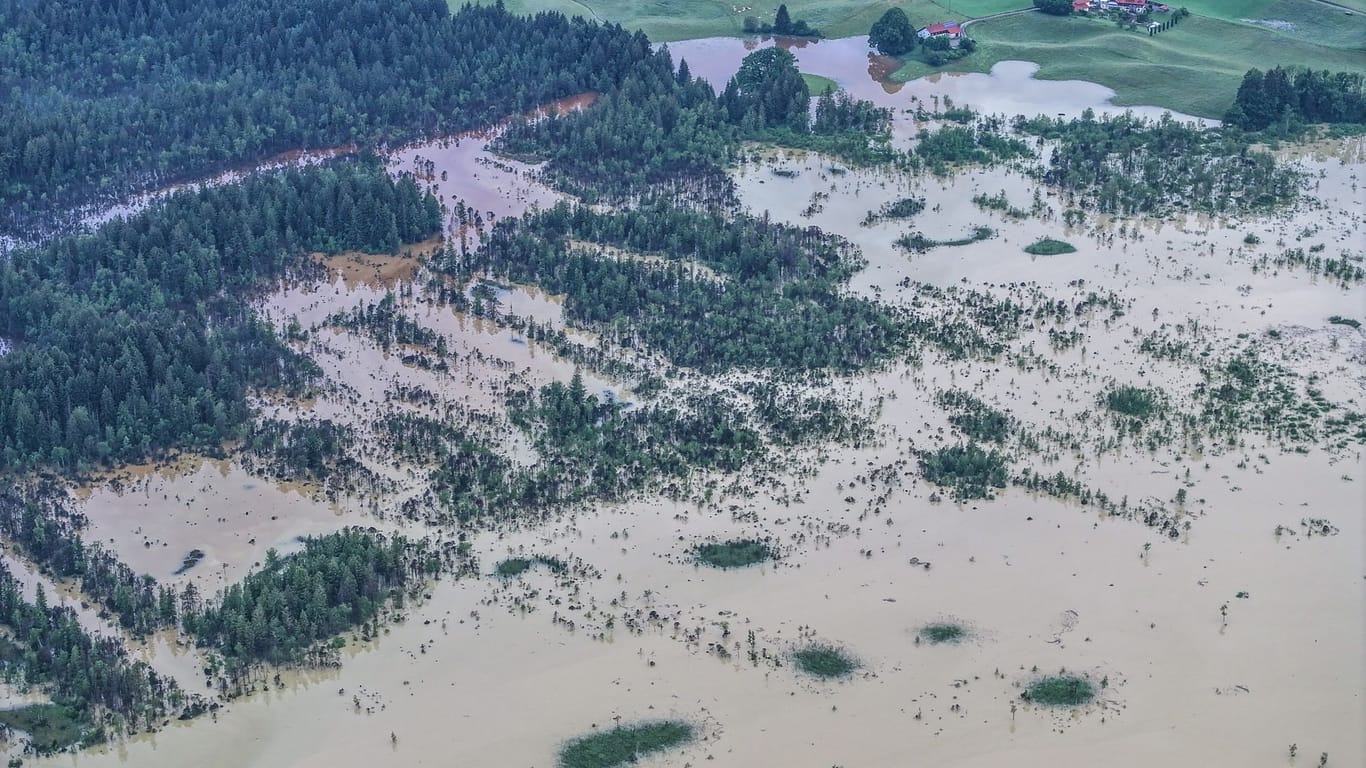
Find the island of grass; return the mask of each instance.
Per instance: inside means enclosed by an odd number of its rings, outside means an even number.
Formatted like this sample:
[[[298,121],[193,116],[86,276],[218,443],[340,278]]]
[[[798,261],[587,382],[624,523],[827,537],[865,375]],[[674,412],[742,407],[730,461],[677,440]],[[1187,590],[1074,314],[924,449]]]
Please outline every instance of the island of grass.
[[[934,240],[927,237],[917,230],[903,235],[895,241],[896,246],[908,251],[922,253],[936,247],[947,246],[953,247],[970,245],[977,242],[989,239],[995,236],[995,230],[989,227],[981,226],[976,226],[971,234],[961,238],[949,240]]]
[[[104,730],[93,725],[89,713],[76,706],[64,704],[40,703],[0,711],[0,723],[9,728],[25,732],[29,737],[29,750],[40,755],[49,755],[76,744],[87,746],[105,741]]]
[[[1096,691],[1092,683],[1083,676],[1060,674],[1039,679],[1030,684],[1022,695],[1025,700],[1049,706],[1070,707],[1080,706],[1088,703],[1094,699]]]
[[[1106,394],[1104,400],[1105,406],[1113,412],[1141,420],[1145,420],[1155,413],[1162,401],[1161,395],[1159,390],[1136,387],[1128,385],[1117,386]]]
[[[1047,237],[1045,237],[1023,248],[1028,253],[1034,255],[1055,255],[1073,253],[1077,251],[1076,247],[1067,242]]]
[[[713,567],[726,569],[746,567],[773,559],[774,555],[772,548],[766,543],[752,539],[737,539],[729,541],[699,545],[694,552],[697,562]]]
[[[695,727],[680,721],[668,720],[621,726],[575,739],[561,749],[557,764],[558,768],[611,768],[635,764],[644,756],[683,745],[695,737]]]
[[[495,567],[495,574],[501,577],[508,578],[519,575],[530,569],[532,565],[532,561],[527,558],[509,558],[498,563]]]
[[[849,676],[859,666],[857,661],[845,651],[833,645],[821,643],[812,643],[793,652],[793,659],[798,669],[811,676],[823,679],[843,678]]]
[[[988,72],[1001,61],[1029,61],[1041,66],[1035,77],[1048,80],[1078,79],[1099,83],[1116,90],[1115,105],[1153,104],[1191,115],[1219,118],[1227,111],[1248,68],[1267,68],[1266,51],[1275,50],[1277,62],[1296,62],[1312,70],[1357,70],[1361,67],[1352,34],[1359,40],[1363,24],[1360,15],[1351,18],[1332,6],[1313,3],[1279,3],[1275,18],[1290,23],[1287,30],[1277,30],[1244,21],[1257,16],[1246,12],[1247,4],[1200,0],[1184,4],[1195,14],[1163,33],[1150,37],[1144,29],[1128,30],[1104,19],[1028,13],[989,20],[972,26],[971,32],[978,45],[975,54],[938,67],[910,58],[891,78],[901,83],[941,71]]]
[[[970,444],[949,446],[922,455],[919,463],[925,478],[934,484],[950,488],[958,500],[991,498],[993,489],[1005,488],[1008,474],[1004,456],[996,451],[984,450],[976,445]]]
[[[967,637],[968,633],[966,628],[959,624],[951,622],[935,622],[923,626],[918,633],[918,637],[924,642],[932,645],[945,644],[957,644]]]
[[[819,75],[802,72],[800,76],[806,84],[810,94],[814,96],[818,96],[828,92],[834,92],[839,90],[839,86],[837,82],[829,78]]]
[[[567,569],[565,563],[557,558],[549,556],[539,555],[527,558],[519,557],[509,558],[499,562],[495,567],[495,574],[501,577],[508,578],[517,576],[527,571],[536,565],[543,565],[549,568],[553,573],[564,573]]]

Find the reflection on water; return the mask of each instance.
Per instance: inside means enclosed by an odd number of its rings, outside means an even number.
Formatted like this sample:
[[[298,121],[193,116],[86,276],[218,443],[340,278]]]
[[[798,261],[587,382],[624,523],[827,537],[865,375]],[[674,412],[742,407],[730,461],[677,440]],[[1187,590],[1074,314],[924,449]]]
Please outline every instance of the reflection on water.
[[[705,79],[717,89],[723,88],[748,53],[763,47],[776,45],[794,53],[801,71],[830,78],[854,96],[888,107],[907,109],[917,99],[930,104],[935,97],[951,97],[956,104],[969,106],[986,113],[1077,116],[1089,108],[1101,113],[1132,111],[1137,115],[1155,118],[1170,110],[1154,107],[1121,107],[1110,103],[1116,92],[1104,86],[1084,81],[1035,79],[1038,65],[1021,61],[998,61],[989,74],[945,72],[903,83],[890,79],[901,64],[895,59],[875,54],[869,47],[866,36],[820,40],[781,38],[708,38],[671,43],[668,47],[675,59],[686,59],[693,74]],[[1173,113],[1176,118],[1210,124],[1217,122]]]

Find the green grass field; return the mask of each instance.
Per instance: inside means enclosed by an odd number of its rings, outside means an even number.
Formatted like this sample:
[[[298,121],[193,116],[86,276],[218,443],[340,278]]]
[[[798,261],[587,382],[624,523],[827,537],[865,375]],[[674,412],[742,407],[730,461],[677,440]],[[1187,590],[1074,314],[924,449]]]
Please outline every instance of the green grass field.
[[[1229,107],[1245,72],[1252,67],[1269,68],[1278,65],[1308,66],[1317,69],[1360,71],[1366,68],[1366,56],[1359,50],[1318,43],[1300,36],[1243,23],[1195,16],[1156,36],[1122,30],[1112,23],[1080,17],[1058,18],[1035,13],[984,22],[970,28],[979,45],[978,51],[939,70],[913,61],[894,74],[897,80],[911,80],[938,71],[986,72],[999,60],[1025,60],[1040,64],[1039,78],[1086,80],[1103,84],[1118,92],[1114,102],[1121,105],[1155,105],[1194,115],[1217,118]],[[1357,30],[1335,31],[1329,41],[1351,38],[1366,39],[1366,18],[1344,16],[1344,22]],[[1323,11],[1316,16],[1311,9],[1297,8],[1305,19],[1338,21],[1335,9],[1318,6]],[[1282,1],[1270,0],[1268,7]]]
[[[940,4],[957,13],[960,18],[976,18],[1009,11],[1032,7],[1032,0],[940,0]]]
[[[721,0],[505,0],[506,7],[514,13],[525,14],[549,10],[619,23],[630,29],[641,29],[656,43],[703,37],[737,35],[741,33],[744,16],[753,16],[763,21],[771,21],[780,3],[776,0],[738,0],[734,3]],[[813,0],[788,0],[787,5],[792,18],[804,20],[830,37],[866,35],[874,22],[892,6],[900,7],[918,24],[969,17],[969,9],[1003,6],[1024,7],[1032,0],[959,0],[894,2],[890,0],[835,0],[828,2]],[[449,0],[452,7],[457,9],[464,0]],[[984,15],[991,10],[970,15]]]
[[[801,76],[805,82],[811,95],[816,96],[823,94],[828,89],[835,90],[839,90],[838,84],[833,80],[819,75],[815,75],[807,73],[801,73]]]
[[[1359,15],[1306,0],[1174,0],[1172,5],[1187,7],[1196,15],[1158,36],[1121,30],[1112,23],[1079,17],[1061,18],[1034,13],[974,24],[970,31],[980,44],[978,52],[938,70],[913,60],[895,74],[897,80],[910,80],[940,71],[986,72],[999,60],[1027,60],[1040,64],[1039,78],[1088,80],[1115,89],[1119,105],[1155,105],[1198,116],[1218,118],[1226,111],[1246,70],[1290,64],[1330,70],[1366,71],[1366,0],[1345,0],[1343,4],[1363,10]],[[655,42],[740,34],[745,16],[771,21],[779,2],[767,0],[748,5],[717,0],[505,0],[508,9],[519,14],[554,10],[643,29]],[[1030,6],[1031,0],[833,0],[791,0],[787,4],[793,19],[803,19],[832,37],[863,35],[890,6],[902,7],[916,26],[949,19],[962,20]],[[450,0],[454,7],[464,0]]]

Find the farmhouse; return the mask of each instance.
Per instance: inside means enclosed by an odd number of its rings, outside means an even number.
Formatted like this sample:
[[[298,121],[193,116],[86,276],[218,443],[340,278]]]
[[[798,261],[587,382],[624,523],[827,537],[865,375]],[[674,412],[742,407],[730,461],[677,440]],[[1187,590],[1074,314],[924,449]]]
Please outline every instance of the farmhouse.
[[[954,21],[948,21],[929,25],[918,30],[917,35],[922,40],[931,38],[946,37],[951,40],[957,39],[962,36],[962,29],[958,22]]]
[[[1096,11],[1120,11],[1135,15],[1148,11],[1163,13],[1170,11],[1170,6],[1150,0],[1073,0],[1073,12]]]

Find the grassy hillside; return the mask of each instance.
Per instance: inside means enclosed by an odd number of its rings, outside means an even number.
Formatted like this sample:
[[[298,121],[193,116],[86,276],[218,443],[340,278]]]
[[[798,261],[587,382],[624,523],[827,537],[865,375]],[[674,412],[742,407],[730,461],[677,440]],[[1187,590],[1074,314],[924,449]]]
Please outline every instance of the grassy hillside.
[[[1122,30],[1112,23],[1078,17],[1058,18],[1035,13],[978,23],[971,30],[980,45],[978,52],[943,69],[954,71],[986,72],[998,60],[1026,60],[1040,64],[1040,78],[1089,80],[1103,84],[1117,91],[1116,104],[1156,105],[1199,116],[1219,118],[1230,104],[1244,73],[1251,67],[1269,68],[1276,65],[1301,65],[1318,69],[1362,71],[1364,62],[1361,50],[1318,44],[1307,37],[1226,20],[1194,16],[1158,36]],[[1354,17],[1341,19],[1346,30],[1335,30],[1329,39],[1366,39],[1366,19]],[[896,79],[909,80],[937,71],[914,61],[895,73]],[[1338,23],[1336,11],[1321,6],[1333,22]],[[1306,18],[1321,19],[1322,15],[1305,14]],[[1269,0],[1267,6],[1280,4],[1280,0]],[[1243,0],[1249,7],[1258,0]]]
[[[975,18],[1003,12],[1032,7],[1032,0],[941,0],[941,4],[958,14],[962,18]]]
[[[1333,70],[1366,70],[1366,0],[1343,0],[1343,4],[1363,9],[1357,15],[1310,0],[1186,0],[1172,4],[1188,7],[1196,16],[1157,36],[1120,30],[1113,24],[1093,19],[1028,14],[983,22],[970,29],[981,46],[977,53],[942,69],[952,71],[986,72],[999,60],[1026,60],[1039,63],[1041,78],[1089,80],[1117,90],[1116,103],[1156,105],[1199,116],[1220,117],[1229,105],[1246,70],[1291,64]],[[778,0],[753,0],[753,6],[721,0],[504,0],[508,9],[518,14],[550,10],[620,23],[629,29],[642,29],[656,42],[740,34],[745,15],[771,21]],[[793,18],[806,20],[833,38],[866,34],[874,21],[891,6],[902,7],[916,25],[951,19],[962,20],[1030,6],[1033,0],[830,0],[790,0],[787,4]],[[895,74],[896,79],[909,80],[939,71],[912,61]]]
[[[520,14],[549,10],[619,23],[630,29],[642,29],[654,42],[667,42],[692,38],[740,34],[745,15],[771,22],[779,4],[778,0],[738,0],[734,3],[724,0],[504,0],[508,10]],[[874,22],[892,6],[902,7],[914,20],[926,19],[941,20],[967,18],[972,9],[1008,5],[1024,8],[1031,0],[959,0],[895,2],[891,0],[788,0],[786,4],[792,17],[806,21],[831,37],[866,35]],[[454,8],[465,0],[450,0]],[[735,8],[747,9],[736,13]]]

